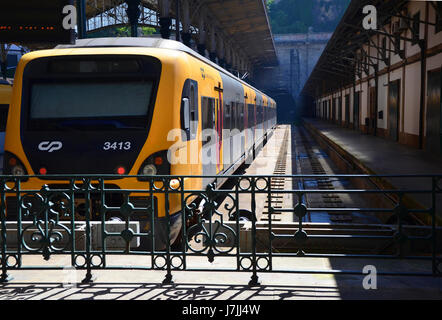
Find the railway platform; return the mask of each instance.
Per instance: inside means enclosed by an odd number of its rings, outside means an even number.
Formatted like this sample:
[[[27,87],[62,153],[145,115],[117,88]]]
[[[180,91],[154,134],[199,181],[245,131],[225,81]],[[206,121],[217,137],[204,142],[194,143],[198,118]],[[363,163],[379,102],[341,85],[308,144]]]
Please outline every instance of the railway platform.
[[[342,173],[357,173],[377,175],[435,175],[442,174],[442,156],[399,144],[393,141],[341,127],[326,121],[304,117],[304,125],[317,141],[327,146],[338,160],[335,162],[343,164],[340,168]],[[383,188],[408,189],[426,189],[431,188],[431,181],[427,179],[402,178],[386,177],[381,183]],[[430,198],[417,194],[413,194],[411,200],[409,197],[409,206],[417,207],[430,205]],[[442,200],[439,196],[436,201],[436,211],[439,221],[442,217]]]
[[[245,300],[253,301],[260,300],[346,300],[413,299],[438,300],[442,299],[442,278],[406,276],[378,276],[376,280],[376,289],[363,289],[364,276],[320,273],[332,267],[362,269],[366,265],[375,265],[378,270],[394,272],[398,269],[418,271],[425,267],[416,261],[406,260],[400,262],[378,261],[363,259],[341,262],[334,259],[318,258],[298,258],[295,262],[290,259],[278,261],[277,265],[294,268],[295,270],[318,269],[318,273],[308,274],[301,273],[297,274],[259,274],[261,286],[249,287],[246,283],[249,278],[249,274],[234,272],[210,272],[210,268],[225,268],[233,263],[228,259],[216,259],[212,264],[205,259],[189,259],[190,264],[206,269],[208,272],[175,272],[174,283],[169,285],[161,284],[166,271],[150,270],[94,270],[94,283],[83,284],[79,281],[84,277],[85,271],[57,270],[12,270],[10,274],[12,278],[8,283],[0,284],[0,300],[77,300],[84,299],[107,300]],[[109,260],[109,266],[130,263],[140,266],[149,264],[149,258],[116,256]],[[61,264],[69,260],[69,256],[55,256],[49,262],[35,256],[28,259],[27,263],[38,265]]]

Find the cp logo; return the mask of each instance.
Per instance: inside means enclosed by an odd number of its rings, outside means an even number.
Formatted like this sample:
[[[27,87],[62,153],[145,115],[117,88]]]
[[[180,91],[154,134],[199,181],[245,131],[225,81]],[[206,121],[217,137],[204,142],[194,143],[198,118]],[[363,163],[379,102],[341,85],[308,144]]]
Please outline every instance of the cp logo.
[[[43,141],[38,145],[38,149],[42,151],[46,151],[51,152],[59,150],[62,148],[62,142],[58,141]]]

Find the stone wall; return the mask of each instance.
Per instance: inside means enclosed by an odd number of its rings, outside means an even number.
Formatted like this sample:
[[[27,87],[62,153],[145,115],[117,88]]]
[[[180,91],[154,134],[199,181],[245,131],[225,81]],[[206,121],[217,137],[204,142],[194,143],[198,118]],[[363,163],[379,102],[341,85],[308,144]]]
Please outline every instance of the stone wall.
[[[303,87],[332,34],[333,33],[315,33],[311,32],[304,34],[278,34],[274,35],[274,40],[279,63],[278,67],[263,69],[257,73],[257,82],[259,87],[269,91],[288,91],[295,100]]]

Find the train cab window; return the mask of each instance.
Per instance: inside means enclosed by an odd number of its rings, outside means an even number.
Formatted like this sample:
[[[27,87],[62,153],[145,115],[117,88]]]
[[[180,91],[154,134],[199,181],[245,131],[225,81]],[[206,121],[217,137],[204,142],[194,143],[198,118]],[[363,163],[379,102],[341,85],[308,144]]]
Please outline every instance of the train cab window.
[[[6,130],[6,126],[8,111],[9,105],[5,104],[0,104],[0,132],[4,132]]]
[[[36,131],[45,131],[49,130],[60,131],[76,130],[99,131],[105,130],[140,131],[147,132],[152,121],[161,69],[161,63],[157,58],[125,55],[111,57],[98,55],[93,57],[85,56],[70,57],[64,56],[36,59],[27,64],[23,76],[22,119],[23,123],[22,130]]]

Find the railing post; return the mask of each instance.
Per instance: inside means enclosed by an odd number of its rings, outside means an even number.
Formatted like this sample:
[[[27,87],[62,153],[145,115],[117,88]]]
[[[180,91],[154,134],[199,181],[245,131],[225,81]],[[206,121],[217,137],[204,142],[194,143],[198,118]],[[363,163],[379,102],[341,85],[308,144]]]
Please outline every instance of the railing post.
[[[183,266],[183,270],[186,270],[186,261],[187,239],[186,221],[187,205],[184,193],[185,183],[185,179],[184,177],[179,177],[181,178],[178,178],[180,191],[181,201],[182,228],[181,226],[182,237],[181,241],[182,241]],[[189,179],[189,180],[191,184],[190,177]]]
[[[6,209],[5,205],[6,201],[5,188],[5,182],[4,178],[0,181],[1,185],[0,187],[1,199],[0,209],[1,229],[1,259],[2,273],[0,277],[0,283],[5,283],[12,279],[7,275],[7,264],[6,249],[7,251],[6,242],[6,232],[7,234],[6,225]]]
[[[166,225],[166,257],[167,273],[162,283],[163,285],[172,284],[174,283],[172,279],[171,266],[171,260],[170,249],[171,245],[170,240],[170,223],[169,200],[169,191],[170,183],[169,178],[164,178],[163,180],[163,184],[165,192],[165,203]]]
[[[20,179],[17,179],[16,185],[17,207],[17,266],[21,268],[22,260],[22,245],[21,241],[22,237],[22,218],[21,197],[21,183]]]
[[[75,179],[71,179],[70,182],[70,203],[69,203],[71,214],[70,220],[71,224],[71,265],[75,267],[76,267],[76,261],[75,257],[76,251],[76,245],[75,224],[75,190]]]
[[[403,233],[403,219],[405,215],[405,211],[406,209],[403,204],[403,197],[404,195],[401,191],[398,195],[399,199],[399,202],[396,208],[396,212],[398,219],[398,230],[396,236],[396,240],[398,243],[398,254],[401,259],[403,256],[403,244],[405,240],[405,236]]]
[[[271,179],[272,179],[269,175],[267,183],[268,195],[267,193],[268,201],[267,199],[268,205],[269,226],[268,230],[269,242],[269,262],[268,264],[270,272],[272,269],[272,260],[273,254],[272,250],[273,248],[272,243],[274,238],[273,234],[272,225],[272,216],[274,212],[274,209],[272,203],[272,196]]]
[[[93,278],[91,271],[91,228],[90,224],[91,216],[91,208],[90,189],[91,179],[85,179],[84,183],[85,191],[85,204],[86,210],[85,214],[86,222],[86,262],[87,272],[85,277],[82,281],[82,283],[92,283],[94,279]]]
[[[251,287],[257,286],[261,286],[258,280],[257,269],[256,248],[257,241],[256,240],[256,219],[252,219],[252,264],[253,274],[250,281],[248,285]],[[256,178],[252,176],[251,185],[251,201],[252,199],[251,208],[252,214],[255,215],[256,211],[255,190]]]

